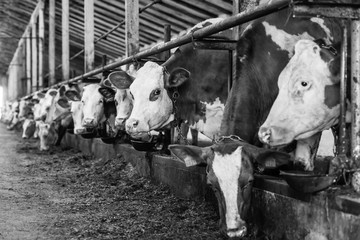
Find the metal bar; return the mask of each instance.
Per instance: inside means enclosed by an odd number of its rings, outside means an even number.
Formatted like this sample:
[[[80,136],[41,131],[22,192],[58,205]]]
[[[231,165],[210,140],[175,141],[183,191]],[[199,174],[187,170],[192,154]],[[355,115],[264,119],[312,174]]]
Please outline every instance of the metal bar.
[[[351,23],[351,50],[352,48],[351,57],[351,72],[352,106],[352,114],[351,135],[351,150],[354,163],[358,165],[360,164],[360,20],[353,20]]]
[[[332,6],[312,5],[304,5],[300,4],[294,6],[293,16],[300,17],[318,16],[325,17],[339,18],[350,19],[359,19],[360,17],[360,8],[359,10],[360,5],[350,5],[342,6],[336,5],[336,7]]]
[[[194,41],[194,47],[200,49],[204,49],[223,50],[235,50],[237,45],[237,41],[232,41],[226,40],[222,41],[216,40],[215,41],[209,40],[201,40],[199,41]]]
[[[341,76],[340,85],[340,110],[339,129],[338,150],[338,155],[340,155],[344,157],[346,156],[347,149],[346,142],[347,144],[346,127],[346,109],[347,111],[346,103],[347,95],[346,97],[347,83],[347,60],[348,52],[347,48],[348,44],[347,45],[348,25],[348,21],[344,21],[343,28],[343,32],[341,50],[341,68],[340,72]]]
[[[287,0],[280,0],[273,3],[266,5],[259,6],[251,10],[243,12],[227,18],[219,22],[214,24],[195,31],[168,42],[161,44],[155,46],[147,50],[138,53],[132,56],[127,57],[123,59],[118,60],[105,66],[101,68],[95,69],[82,75],[76,77],[67,81],[62,82],[55,85],[52,87],[58,87],[65,83],[70,82],[75,82],[80,80],[83,78],[89,77],[100,73],[105,70],[110,70],[117,67],[130,63],[138,59],[145,58],[152,55],[189,43],[195,39],[199,39],[213,34],[218,32],[253,20],[281,10],[287,8],[290,3],[295,1]]]

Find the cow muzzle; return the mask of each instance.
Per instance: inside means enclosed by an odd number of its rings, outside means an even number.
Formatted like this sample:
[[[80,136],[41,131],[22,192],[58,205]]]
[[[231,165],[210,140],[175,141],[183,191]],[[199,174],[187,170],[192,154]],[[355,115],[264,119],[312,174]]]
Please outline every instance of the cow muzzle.
[[[120,130],[124,130],[125,128],[125,126],[126,118],[116,118],[115,121],[115,127]]]
[[[96,122],[94,118],[84,118],[83,121],[82,126],[86,128],[89,128],[96,127],[97,123],[96,125]]]
[[[240,238],[244,237],[247,233],[247,228],[246,226],[242,226],[242,227],[235,229],[228,229],[227,232],[227,236],[230,238]]]
[[[284,128],[273,126],[269,127],[263,126],[259,129],[258,135],[259,139],[262,143],[264,143],[273,147],[277,147],[285,145],[291,143],[294,139],[294,134],[290,131]]]

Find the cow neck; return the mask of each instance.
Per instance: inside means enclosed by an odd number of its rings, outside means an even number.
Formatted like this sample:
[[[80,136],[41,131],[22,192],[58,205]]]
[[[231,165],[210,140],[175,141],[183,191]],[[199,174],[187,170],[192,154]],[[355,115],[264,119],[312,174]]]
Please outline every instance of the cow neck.
[[[177,87],[167,88],[167,93],[172,102],[173,108],[172,114],[171,115],[173,116],[173,120],[167,124],[165,125],[172,124],[173,127],[174,126],[178,125],[179,120],[179,116],[178,111],[177,101],[180,96],[180,94]],[[163,68],[164,79],[168,77],[169,75],[169,73],[165,65]],[[168,118],[171,119],[171,116]]]

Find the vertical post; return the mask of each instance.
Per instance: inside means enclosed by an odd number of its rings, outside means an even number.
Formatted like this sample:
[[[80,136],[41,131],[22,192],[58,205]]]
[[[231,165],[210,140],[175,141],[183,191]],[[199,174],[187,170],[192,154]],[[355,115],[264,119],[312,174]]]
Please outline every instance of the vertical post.
[[[70,69],[70,62],[69,58],[70,54],[69,45],[69,0],[62,0],[62,70],[63,80],[67,81],[68,79],[69,81]]]
[[[164,27],[164,42],[167,42],[171,40],[171,25],[169,24],[165,24]],[[163,59],[166,61],[170,56],[171,53],[170,50],[166,50],[168,51],[165,51],[163,55]]]
[[[236,48],[235,50],[229,51],[229,58],[230,62],[229,67],[230,67],[229,71],[230,75],[229,73],[228,84],[228,92],[230,92],[232,86],[233,80],[237,79],[238,77],[239,71],[239,67],[238,54]],[[240,13],[241,9],[241,0],[233,0],[233,15]],[[235,26],[237,27],[233,27],[233,39],[238,41],[240,29],[240,26]]]
[[[84,54],[85,54],[84,59],[85,61],[84,72],[87,72],[93,70],[94,68],[95,51],[94,50],[94,0],[87,0],[85,1],[84,2],[84,47],[85,45]]]
[[[31,39],[32,49],[31,47],[32,57],[32,85],[33,91],[39,90],[38,89],[38,84],[37,86],[38,78],[38,67],[37,69],[38,63],[38,58],[37,35],[37,29],[36,18],[33,19],[31,30],[32,29]]]
[[[347,49],[348,43],[347,45],[348,26],[348,22],[344,19],[342,26],[343,26],[341,52],[341,67],[340,94],[340,115],[338,149],[338,155],[341,155],[345,157],[347,151],[346,150],[346,138],[347,140],[346,131],[346,100],[347,78],[347,56],[348,54]]]
[[[360,46],[360,20],[352,20],[351,25],[351,50],[352,48],[351,57],[351,72],[352,106],[352,114],[351,135],[351,144],[352,156],[353,160],[356,165],[360,165],[360,105]]]
[[[138,52],[139,50],[139,0],[125,0],[125,32],[126,34],[125,39],[126,53],[126,57],[130,56]]]
[[[56,82],[55,77],[55,67],[56,63],[55,58],[55,0],[49,0],[49,51],[48,55],[49,67],[49,86],[53,86]]]
[[[38,67],[39,71],[38,76],[38,83],[41,88],[45,87],[44,86],[43,81],[43,70],[44,44],[45,29],[44,28],[44,0],[39,0],[39,4],[40,4],[38,20],[39,24],[39,40],[38,45],[39,43],[38,56],[39,56],[38,61]]]
[[[26,69],[27,87],[27,94],[30,94],[32,91],[32,57],[31,52],[32,54],[31,47],[31,32],[30,28],[28,32],[26,35],[26,40],[25,38],[26,44]]]

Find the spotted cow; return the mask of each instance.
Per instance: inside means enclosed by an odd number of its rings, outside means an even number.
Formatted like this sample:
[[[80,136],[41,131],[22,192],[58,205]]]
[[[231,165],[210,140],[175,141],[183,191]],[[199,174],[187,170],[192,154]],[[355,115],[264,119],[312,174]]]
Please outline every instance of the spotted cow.
[[[217,102],[224,106],[227,96],[227,85],[229,73],[229,58],[228,51],[196,49],[192,44],[187,44],[178,48],[164,64],[160,65],[154,62],[147,62],[138,70],[135,78],[130,87],[130,93],[133,98],[133,108],[130,116],[126,123],[126,129],[128,133],[134,137],[142,136],[152,130],[159,130],[166,127],[175,120],[176,124],[183,123],[196,128],[199,123],[203,124],[214,123],[205,117],[212,116],[206,114],[207,107]],[[212,139],[219,134],[220,122],[216,122],[214,126],[202,127],[204,135]],[[213,36],[214,38],[223,39],[228,39],[232,31],[226,30]],[[192,30],[207,26],[222,19],[211,19],[195,26]]]
[[[247,223],[246,223],[251,201],[251,195],[252,183],[254,179],[254,164],[258,165],[261,169],[268,168],[276,168],[282,165],[286,165],[292,160],[289,154],[272,150],[259,148],[242,141],[230,140],[230,142],[221,142],[212,146],[201,148],[196,146],[182,145],[170,145],[169,148],[172,153],[186,164],[187,167],[203,164],[207,164],[207,181],[211,186],[217,198],[220,217],[220,229],[229,237],[242,237],[246,235],[247,231]]]

